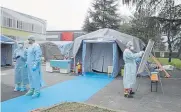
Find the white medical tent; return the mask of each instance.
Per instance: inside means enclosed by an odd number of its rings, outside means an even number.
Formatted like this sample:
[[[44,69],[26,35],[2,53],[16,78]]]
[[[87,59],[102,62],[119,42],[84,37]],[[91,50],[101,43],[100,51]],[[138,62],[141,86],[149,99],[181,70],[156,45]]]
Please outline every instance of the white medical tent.
[[[135,50],[133,51],[138,52],[143,49],[145,45],[144,44],[141,40],[135,37],[110,29],[106,28],[107,29],[101,29],[85,35],[79,37],[75,39],[73,47],[73,55],[75,59],[75,61],[76,63],[79,59],[82,63],[82,71],[83,73],[90,72],[98,72],[107,73],[108,67],[108,66],[112,66],[113,67],[113,71],[111,75],[112,77],[116,77],[118,74],[121,68],[124,64],[123,57],[122,59],[123,52],[126,47],[126,43],[129,41],[132,41],[134,45]]]
[[[40,46],[42,51],[43,57],[44,57],[46,61],[50,61],[50,60],[54,59],[54,55],[56,55],[56,58],[59,60],[63,60],[65,55],[66,57],[70,58],[70,50],[72,49],[73,43],[72,41],[37,41],[37,42]]]
[[[15,44],[16,42],[12,39],[6,36],[2,35],[0,35],[1,50],[1,66],[8,66],[6,65],[11,66],[13,65],[13,60],[12,56],[15,48]]]

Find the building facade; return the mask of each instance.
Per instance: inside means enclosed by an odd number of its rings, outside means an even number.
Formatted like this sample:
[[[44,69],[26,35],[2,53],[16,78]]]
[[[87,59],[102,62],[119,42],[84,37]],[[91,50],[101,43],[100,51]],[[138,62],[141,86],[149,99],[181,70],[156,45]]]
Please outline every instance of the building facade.
[[[40,41],[41,40],[46,40],[46,29],[47,25],[46,20],[45,20],[35,17],[29,15],[14,11],[14,10],[9,9],[2,7],[1,8],[1,34],[9,37],[13,39],[18,41],[22,41],[27,40],[28,36],[33,35],[37,36],[36,37],[36,40]]]
[[[46,40],[51,41],[73,41],[78,37],[87,33],[83,32],[85,31],[79,30],[62,30],[60,31],[47,31],[46,34]]]

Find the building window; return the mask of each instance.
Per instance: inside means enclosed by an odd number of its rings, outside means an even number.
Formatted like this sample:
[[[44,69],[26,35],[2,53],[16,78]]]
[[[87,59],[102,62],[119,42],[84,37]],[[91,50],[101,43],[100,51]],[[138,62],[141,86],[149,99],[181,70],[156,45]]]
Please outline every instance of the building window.
[[[13,19],[5,17],[3,17],[3,26],[12,28],[13,26]]]
[[[31,31],[34,31],[34,25],[32,23],[32,27]]]
[[[19,21],[17,21],[17,27],[19,30]]]
[[[7,19],[7,27],[11,27],[10,28],[13,26],[12,23],[12,19],[8,18]]]
[[[18,29],[22,29],[23,25],[22,26],[22,21],[17,21],[17,27]]]

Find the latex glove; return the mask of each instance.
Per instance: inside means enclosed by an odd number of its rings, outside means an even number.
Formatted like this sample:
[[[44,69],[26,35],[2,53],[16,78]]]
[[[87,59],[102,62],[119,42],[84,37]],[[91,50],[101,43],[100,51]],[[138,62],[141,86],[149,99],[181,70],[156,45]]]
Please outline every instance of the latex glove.
[[[26,69],[28,65],[26,63],[25,65]]]
[[[33,66],[32,69],[32,71],[36,71],[37,67],[36,69],[36,66]]]
[[[141,55],[142,57],[145,52],[144,51],[140,51]]]
[[[20,56],[17,56],[16,59],[20,58]]]

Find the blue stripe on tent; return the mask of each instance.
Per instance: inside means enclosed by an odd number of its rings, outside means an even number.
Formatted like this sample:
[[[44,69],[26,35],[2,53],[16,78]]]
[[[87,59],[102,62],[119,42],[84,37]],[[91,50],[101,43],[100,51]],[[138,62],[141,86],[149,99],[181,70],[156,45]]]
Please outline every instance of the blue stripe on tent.
[[[2,35],[0,35],[0,41],[9,42],[14,42],[14,40],[6,36]]]
[[[103,74],[87,73],[86,72],[85,76],[80,76],[68,81],[63,82],[47,88],[43,89],[39,98],[33,99],[30,97],[26,96],[22,96],[12,99],[2,102],[1,101],[2,112],[10,112],[14,111],[19,112],[27,112],[34,109],[44,107],[51,106],[58,103],[67,101],[68,102],[75,102],[73,101],[79,102],[83,102],[87,100],[94,94],[111,82],[114,79],[112,78],[108,78],[107,75]]]

